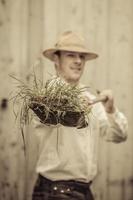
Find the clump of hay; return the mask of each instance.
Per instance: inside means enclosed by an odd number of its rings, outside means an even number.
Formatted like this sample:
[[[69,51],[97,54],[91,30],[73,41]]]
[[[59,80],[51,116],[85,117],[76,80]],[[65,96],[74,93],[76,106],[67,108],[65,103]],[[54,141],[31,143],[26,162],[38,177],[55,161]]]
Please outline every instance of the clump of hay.
[[[26,84],[20,80],[15,77],[11,76],[18,82],[17,87],[18,89],[16,95],[12,98],[14,99],[14,103],[17,101],[21,101],[22,105],[21,104],[20,119],[20,124],[27,124],[29,121],[31,113],[31,109],[38,117],[42,123],[50,125],[50,124],[55,125],[59,123],[65,126],[75,127],[79,128],[83,128],[87,126],[88,124],[86,119],[88,119],[88,116],[92,108],[88,105],[86,100],[83,94],[86,88],[84,87],[81,88],[76,86],[77,85],[72,85],[65,82],[60,78],[58,77],[53,77],[47,81],[44,85],[42,81],[38,80],[37,79],[35,73],[32,77],[33,77],[33,81],[31,85]]]

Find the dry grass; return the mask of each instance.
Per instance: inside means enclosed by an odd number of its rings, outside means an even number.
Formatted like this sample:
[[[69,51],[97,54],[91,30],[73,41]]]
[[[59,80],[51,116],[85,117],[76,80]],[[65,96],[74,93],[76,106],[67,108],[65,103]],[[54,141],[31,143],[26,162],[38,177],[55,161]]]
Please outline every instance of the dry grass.
[[[48,118],[49,114],[50,113],[56,111],[59,115],[61,111],[65,114],[67,111],[76,112],[84,112],[85,117],[86,115],[87,117],[90,112],[90,108],[87,104],[84,98],[82,93],[84,92],[85,88],[80,88],[75,85],[72,85],[68,84],[62,80],[58,77],[53,77],[50,79],[44,84],[39,80],[38,81],[35,74],[33,74],[32,79],[33,77],[32,85],[28,85],[23,82],[15,77],[11,77],[17,81],[17,90],[16,95],[12,97],[15,105],[16,101],[21,101],[22,107],[21,105],[20,118],[20,122],[21,124],[25,124],[29,123],[30,115],[30,107],[36,114],[38,113],[34,111],[36,110],[40,111],[40,113],[45,114],[46,119]]]

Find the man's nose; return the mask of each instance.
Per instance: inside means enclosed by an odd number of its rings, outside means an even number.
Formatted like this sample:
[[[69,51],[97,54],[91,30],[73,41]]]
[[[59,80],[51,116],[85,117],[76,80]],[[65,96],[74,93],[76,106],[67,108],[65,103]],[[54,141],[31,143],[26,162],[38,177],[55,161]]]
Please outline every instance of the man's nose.
[[[75,58],[75,62],[78,64],[81,64],[81,58],[78,54]]]

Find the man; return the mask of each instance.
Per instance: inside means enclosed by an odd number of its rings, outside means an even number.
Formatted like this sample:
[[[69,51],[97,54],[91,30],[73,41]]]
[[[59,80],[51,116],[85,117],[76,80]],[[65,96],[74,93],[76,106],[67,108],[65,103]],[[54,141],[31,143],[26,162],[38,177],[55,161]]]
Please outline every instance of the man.
[[[62,200],[66,199],[71,200],[92,200],[94,199],[90,189],[90,186],[97,172],[97,155],[96,151],[99,134],[108,141],[110,141],[118,143],[126,140],[127,136],[127,122],[125,116],[114,106],[114,100],[111,90],[103,90],[99,95],[104,96],[105,101],[94,104],[95,96],[86,90],[84,94],[87,103],[92,105],[92,110],[89,119],[89,126],[78,130],[76,127],[67,127],[60,124],[48,126],[36,120],[34,122],[35,130],[39,140],[39,153],[36,170],[38,174],[38,178],[33,191],[33,200],[41,199],[48,200]],[[76,85],[80,88],[80,79],[83,73],[86,61],[97,58],[97,54],[91,52],[85,47],[85,43],[83,38],[75,33],[68,31],[63,33],[59,40],[56,44],[54,48],[48,49],[43,52],[44,56],[54,62],[57,76],[58,76],[67,83]]]

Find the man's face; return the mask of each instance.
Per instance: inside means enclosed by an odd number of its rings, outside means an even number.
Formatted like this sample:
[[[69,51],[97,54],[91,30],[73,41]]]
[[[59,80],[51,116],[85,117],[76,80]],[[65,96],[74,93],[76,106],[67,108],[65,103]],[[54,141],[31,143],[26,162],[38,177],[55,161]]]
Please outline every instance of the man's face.
[[[62,77],[66,81],[69,83],[77,83],[79,80],[83,72],[85,64],[85,55],[83,53],[73,52],[61,51],[59,55],[59,56],[56,57],[56,62],[55,60],[56,66],[56,70],[58,75]]]

